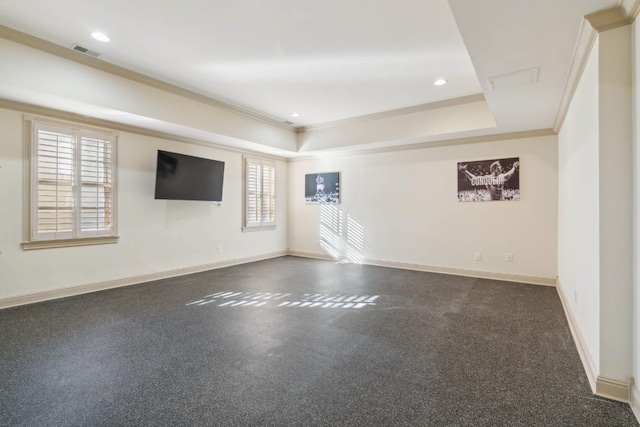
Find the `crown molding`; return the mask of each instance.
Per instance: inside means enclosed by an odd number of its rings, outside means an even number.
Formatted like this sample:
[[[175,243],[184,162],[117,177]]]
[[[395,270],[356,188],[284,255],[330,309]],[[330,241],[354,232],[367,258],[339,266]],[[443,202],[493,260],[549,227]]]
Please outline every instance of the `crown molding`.
[[[124,68],[78,52],[73,50],[16,30],[0,25],[0,38],[24,45],[74,62],[123,78],[196,101],[256,120],[263,122],[276,127],[295,132],[297,128],[278,120],[248,109],[221,101],[216,99],[155,78]]]
[[[424,104],[397,109],[374,113],[341,120],[300,127],[296,129],[296,133],[303,133],[333,127],[346,125],[366,121],[375,120],[420,112],[430,110],[466,104],[476,102],[485,101],[484,93],[479,93],[471,95]]]
[[[598,33],[624,26],[631,24],[635,19],[640,11],[640,0],[620,0],[619,5],[617,7],[593,13],[585,16],[582,22],[578,38],[574,50],[568,76],[566,81],[564,90],[553,127],[554,131],[559,132],[565,119],[572,100],[587,63],[590,54],[597,38]]]
[[[586,15],[584,19],[588,21],[597,32],[601,32],[627,25],[633,22],[633,18],[629,16],[623,7],[619,6],[618,7],[605,10]]]
[[[13,42],[32,48],[123,78],[196,101],[263,122],[273,126],[299,134],[315,130],[359,122],[396,116],[475,102],[484,101],[485,97],[482,93],[451,99],[365,115],[337,121],[323,123],[307,126],[294,126],[257,112],[216,99],[184,88],[101,60],[75,51],[71,49],[10,28],[0,25],[0,37]]]
[[[559,132],[563,124],[583,73],[587,63],[588,59],[597,39],[597,32],[589,23],[585,18],[582,22],[577,41],[573,53],[569,71],[565,84],[559,107],[554,124],[553,129],[557,132]]]
[[[640,0],[620,0],[618,7],[622,9],[627,17],[633,21],[637,16],[640,11]]]
[[[249,154],[280,161],[287,161],[287,157],[270,154],[248,149],[242,149],[227,145],[177,135],[170,133],[152,130],[136,126],[100,119],[40,106],[0,98],[0,108],[46,117],[53,119],[67,121],[95,127],[131,133],[156,138],[202,146],[206,147],[244,154]]]

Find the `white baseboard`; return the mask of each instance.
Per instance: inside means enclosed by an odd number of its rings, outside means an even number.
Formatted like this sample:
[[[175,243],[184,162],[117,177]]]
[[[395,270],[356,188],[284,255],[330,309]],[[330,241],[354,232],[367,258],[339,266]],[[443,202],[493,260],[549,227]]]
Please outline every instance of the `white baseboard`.
[[[334,258],[329,255],[325,253],[315,253],[299,251],[293,251],[289,250],[287,255],[307,258],[318,259],[336,261]]]
[[[640,424],[640,391],[637,384],[632,384],[631,389],[631,393],[630,406],[638,421]]]
[[[599,396],[625,403],[629,403],[630,399],[631,389],[629,381],[621,381],[598,376],[596,380],[596,389],[594,393]]]
[[[558,279],[557,291],[560,298],[571,333],[575,343],[592,391],[595,393],[596,389],[596,381],[598,377],[597,370],[580,329],[560,282]]]
[[[479,271],[426,265],[405,263],[373,259],[361,259],[358,263],[369,265],[403,269],[428,272],[489,279],[539,285],[556,287],[556,278],[544,278],[528,276],[512,275],[508,274]],[[317,253],[297,251],[288,251],[289,255],[310,258],[330,260],[336,260],[325,253]]]
[[[272,253],[249,257],[225,260],[217,262],[160,272],[96,283],[65,288],[44,292],[24,295],[0,300],[0,309],[12,307],[39,302],[93,292],[137,284],[157,280],[174,277],[246,263],[279,257],[287,255],[286,251]]]
[[[598,371],[589,351],[576,319],[561,284],[558,279],[557,289],[569,326],[571,333],[575,343],[586,374],[593,393],[599,396],[618,401],[628,403],[630,399],[631,382],[612,379],[599,375]]]
[[[218,262],[124,278],[78,286],[63,288],[45,292],[22,295],[4,299],[0,299],[0,309],[18,306],[93,292],[179,276],[251,262],[288,255],[318,259],[333,260],[330,256],[324,253],[313,253],[297,251],[283,251],[256,256],[226,260]],[[475,271],[395,262],[370,259],[362,260],[363,264],[429,272],[431,272],[517,282],[550,286],[555,286],[555,279],[541,278]]]

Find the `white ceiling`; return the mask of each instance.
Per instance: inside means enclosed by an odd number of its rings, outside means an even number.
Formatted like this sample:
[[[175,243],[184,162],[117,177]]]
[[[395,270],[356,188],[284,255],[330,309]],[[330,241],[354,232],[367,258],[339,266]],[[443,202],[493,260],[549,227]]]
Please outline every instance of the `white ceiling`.
[[[480,1],[458,0],[449,0],[451,7],[473,63],[484,94],[501,132],[552,128],[555,120],[566,83],[578,35],[585,15],[618,6],[618,0],[484,0]],[[489,77],[532,68],[539,68],[538,83],[507,90],[491,90],[486,82]]]
[[[181,0],[111,0],[104,2],[81,0],[5,0],[0,2],[0,24],[68,48],[77,44],[100,53],[100,59],[271,118],[299,126],[309,126],[483,93],[497,126],[477,133],[498,133],[551,128],[557,114],[583,15],[617,6],[618,0],[357,0],[326,1],[286,0]],[[535,84],[491,90],[486,78],[537,67],[538,80]],[[112,39],[110,43],[100,43],[89,36],[94,31],[102,31]],[[438,78],[448,79],[448,85],[436,87],[432,82]],[[299,119],[289,116],[293,111],[301,113]]]

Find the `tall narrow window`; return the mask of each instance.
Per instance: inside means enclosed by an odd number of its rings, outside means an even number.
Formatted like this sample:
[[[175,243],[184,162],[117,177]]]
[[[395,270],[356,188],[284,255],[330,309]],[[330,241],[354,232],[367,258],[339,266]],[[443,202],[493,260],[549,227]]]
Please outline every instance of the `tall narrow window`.
[[[66,245],[105,243],[113,241],[104,237],[116,237],[115,184],[115,134],[78,128],[71,125],[48,122],[32,121],[29,144],[31,177],[30,192],[30,236],[23,245],[24,249],[63,245],[57,244],[38,245],[38,242],[49,242],[64,241]]]
[[[272,229],[276,226],[275,207],[275,166],[274,162],[265,160],[244,157],[245,179],[245,199],[244,230]]]

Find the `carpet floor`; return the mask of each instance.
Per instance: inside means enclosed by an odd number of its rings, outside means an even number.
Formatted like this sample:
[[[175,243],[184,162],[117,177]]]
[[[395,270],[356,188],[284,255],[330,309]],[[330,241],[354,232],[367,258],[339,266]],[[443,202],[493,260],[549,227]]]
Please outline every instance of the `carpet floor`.
[[[555,288],[292,257],[285,257],[8,309],[0,311],[0,426],[638,426],[630,406],[592,395]]]

